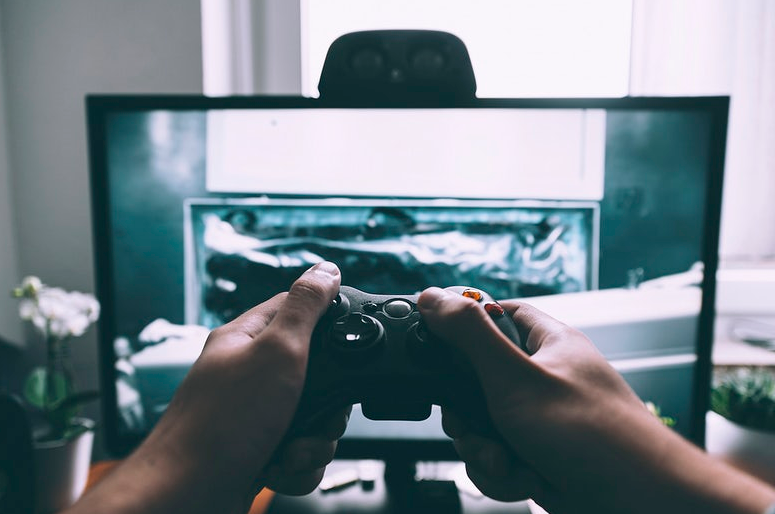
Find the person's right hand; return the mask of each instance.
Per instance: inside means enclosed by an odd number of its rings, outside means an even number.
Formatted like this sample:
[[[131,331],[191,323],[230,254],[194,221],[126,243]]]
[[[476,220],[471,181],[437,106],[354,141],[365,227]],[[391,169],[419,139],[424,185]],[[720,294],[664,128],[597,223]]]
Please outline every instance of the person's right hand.
[[[775,499],[773,489],[714,460],[664,426],[647,409],[623,379],[581,332],[575,330],[522,302],[502,302],[503,307],[512,315],[530,356],[511,343],[475,301],[433,287],[421,294],[418,306],[431,331],[463,352],[470,360],[479,377],[494,424],[503,438],[502,443],[485,439],[471,432],[464,420],[445,410],[443,422],[467,468],[468,474],[484,494],[506,502],[531,497],[551,512],[645,512],[762,513]]]

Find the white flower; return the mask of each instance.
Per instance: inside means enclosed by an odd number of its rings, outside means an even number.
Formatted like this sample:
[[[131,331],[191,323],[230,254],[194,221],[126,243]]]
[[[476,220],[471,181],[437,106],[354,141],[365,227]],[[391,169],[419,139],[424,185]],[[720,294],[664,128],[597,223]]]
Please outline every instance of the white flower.
[[[43,286],[42,282],[38,277],[34,276],[27,276],[22,280],[21,287],[22,290],[33,295],[37,294],[41,290]]]
[[[38,313],[38,310],[36,302],[30,299],[25,299],[20,300],[19,307],[19,315],[22,320],[28,321],[32,320],[34,316]]]
[[[26,277],[20,287],[24,293],[20,302],[19,311],[20,317],[24,320],[30,321],[44,337],[52,337],[56,339],[64,339],[83,335],[91,324],[98,320],[100,312],[100,304],[93,295],[77,292],[68,292],[60,288],[47,287],[36,277]]]
[[[46,318],[41,315],[39,311],[36,311],[33,316],[31,320],[33,324],[38,330],[42,334],[47,338],[49,332],[47,327],[48,323]]]
[[[76,337],[83,335],[86,331],[91,323],[89,317],[81,314],[69,318],[65,323],[66,329],[69,335]]]
[[[39,292],[38,297],[38,308],[41,315],[50,320],[59,319],[65,317],[69,307],[68,302],[68,295],[63,289],[57,288],[47,288]]]
[[[99,318],[100,310],[100,306],[98,301],[92,295],[79,292],[70,292],[70,303],[88,318],[89,323],[93,323]]]

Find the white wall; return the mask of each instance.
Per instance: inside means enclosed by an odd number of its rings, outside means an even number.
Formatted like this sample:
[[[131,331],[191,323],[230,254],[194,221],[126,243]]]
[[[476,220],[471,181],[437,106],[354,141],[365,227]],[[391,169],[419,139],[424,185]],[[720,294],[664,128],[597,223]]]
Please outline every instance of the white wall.
[[[9,164],[7,142],[7,121],[5,105],[3,46],[0,39],[0,337],[17,344],[22,344],[21,326],[17,314],[17,303],[8,293],[19,279],[16,236],[13,220],[13,197],[11,193],[12,185]],[[2,24],[2,12],[0,12],[0,27]]]
[[[3,52],[7,118],[7,143],[9,148],[11,188],[17,232],[19,273],[39,275],[45,282],[70,289],[94,292],[89,184],[84,99],[86,93],[129,92],[165,93],[202,93],[200,4],[191,0],[0,0],[0,47]],[[73,345],[74,366],[80,388],[96,388],[98,384],[97,343],[94,330]],[[26,355],[31,364],[41,362],[40,345],[31,345]],[[98,416],[97,408],[93,406],[87,414]]]

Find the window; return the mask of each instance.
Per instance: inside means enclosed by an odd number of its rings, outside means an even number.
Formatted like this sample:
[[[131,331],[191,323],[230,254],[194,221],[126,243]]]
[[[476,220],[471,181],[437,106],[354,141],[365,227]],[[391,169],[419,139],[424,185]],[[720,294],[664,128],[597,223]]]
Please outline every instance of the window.
[[[481,97],[581,97],[624,96],[628,93],[629,81],[632,2],[619,0],[591,0],[584,2],[569,0],[540,1],[528,0],[424,0],[420,2],[411,0],[301,0],[302,42],[302,90],[305,95],[317,97],[317,84],[328,47],[340,35],[353,31],[398,28],[443,30],[455,34],[465,42],[470,54],[478,85],[477,95]]]

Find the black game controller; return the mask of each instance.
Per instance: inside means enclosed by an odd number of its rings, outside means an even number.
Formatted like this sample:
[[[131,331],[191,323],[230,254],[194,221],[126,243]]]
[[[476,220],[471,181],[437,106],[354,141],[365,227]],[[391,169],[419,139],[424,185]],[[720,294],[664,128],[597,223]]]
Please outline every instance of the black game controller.
[[[317,325],[312,337],[305,385],[290,432],[297,435],[314,429],[320,420],[337,409],[360,402],[363,414],[371,420],[406,420],[419,421],[429,418],[432,404],[445,406],[465,417],[476,431],[483,435],[495,435],[487,410],[485,398],[474,370],[461,353],[428,332],[417,308],[418,295],[379,295],[366,293],[343,285],[335,301]],[[475,288],[455,286],[446,288],[480,303],[504,334],[524,351],[514,322],[490,296]]]

